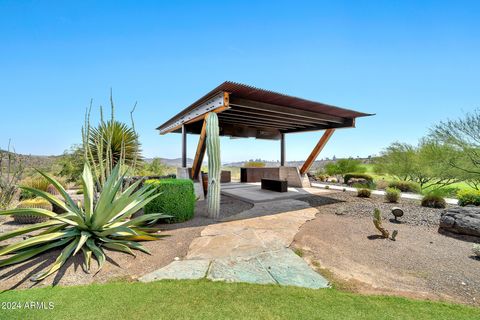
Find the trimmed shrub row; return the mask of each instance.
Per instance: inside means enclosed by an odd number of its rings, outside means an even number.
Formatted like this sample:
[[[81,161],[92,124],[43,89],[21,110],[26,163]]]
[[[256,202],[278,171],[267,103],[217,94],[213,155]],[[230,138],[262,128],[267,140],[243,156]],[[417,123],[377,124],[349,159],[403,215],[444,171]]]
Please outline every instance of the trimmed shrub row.
[[[160,180],[146,180],[144,184],[156,188],[157,192],[163,194],[144,206],[144,211],[146,214],[151,213],[163,213],[172,216],[167,222],[170,223],[174,223],[186,221],[192,218],[194,214],[195,204],[196,199],[195,195],[193,182],[188,179],[164,179]]]

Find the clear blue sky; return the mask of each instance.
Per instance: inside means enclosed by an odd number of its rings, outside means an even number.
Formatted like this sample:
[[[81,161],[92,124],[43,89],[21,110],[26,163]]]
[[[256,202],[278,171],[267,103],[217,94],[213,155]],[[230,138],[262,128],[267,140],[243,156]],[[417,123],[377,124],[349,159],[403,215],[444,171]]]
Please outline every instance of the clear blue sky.
[[[34,154],[60,154],[72,144],[80,142],[80,131],[85,110],[92,97],[95,105],[108,105],[109,89],[113,88],[119,118],[128,120],[130,107],[137,101],[136,122],[146,156],[180,157],[180,135],[159,136],[154,129],[177,112],[224,80],[231,80],[378,115],[357,120],[357,128],[341,130],[334,135],[321,156],[364,156],[376,153],[393,141],[416,142],[434,122],[480,107],[480,1],[196,1],[68,1],[0,1],[0,146],[5,147],[10,137],[18,152]],[[279,143],[274,141],[222,139],[223,161],[259,158],[275,160],[279,158]],[[321,134],[321,132],[287,136],[287,160],[305,159]],[[188,155],[193,156],[198,136],[189,136]]]

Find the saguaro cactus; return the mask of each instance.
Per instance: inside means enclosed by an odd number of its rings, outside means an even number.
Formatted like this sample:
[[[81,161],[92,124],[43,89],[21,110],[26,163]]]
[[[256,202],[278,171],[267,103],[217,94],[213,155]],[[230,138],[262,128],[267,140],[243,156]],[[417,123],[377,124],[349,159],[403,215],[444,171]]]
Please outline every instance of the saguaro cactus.
[[[217,219],[219,217],[220,209],[220,178],[221,172],[220,149],[219,127],[217,114],[212,112],[207,115],[206,126],[206,149],[208,157],[208,192],[207,196],[208,214],[211,218]]]

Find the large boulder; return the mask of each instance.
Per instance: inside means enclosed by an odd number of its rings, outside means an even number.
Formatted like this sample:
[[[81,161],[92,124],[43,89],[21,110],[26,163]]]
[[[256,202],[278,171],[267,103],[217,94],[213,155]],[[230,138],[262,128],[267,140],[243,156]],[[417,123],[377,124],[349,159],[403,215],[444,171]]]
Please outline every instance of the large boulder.
[[[440,221],[440,228],[455,233],[465,235],[470,235],[480,237],[480,207],[472,206],[467,206],[465,207],[459,207],[449,208],[444,211],[441,216]]]

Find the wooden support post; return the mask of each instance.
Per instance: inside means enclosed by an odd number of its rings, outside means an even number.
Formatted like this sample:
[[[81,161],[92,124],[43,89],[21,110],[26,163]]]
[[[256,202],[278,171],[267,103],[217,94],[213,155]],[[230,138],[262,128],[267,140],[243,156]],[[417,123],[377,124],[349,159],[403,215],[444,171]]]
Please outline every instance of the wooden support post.
[[[201,167],[205,153],[206,147],[205,141],[206,135],[206,121],[207,117],[205,117],[202,127],[196,152],[192,167],[192,179],[196,179],[199,173],[200,173]]]
[[[186,147],[187,141],[187,134],[185,126],[186,125],[182,125],[182,167],[185,168],[187,167],[187,145]]]
[[[334,133],[335,129],[327,129],[307,159],[303,165],[300,170],[300,174],[302,175],[306,173],[310,168],[313,163],[328,141],[332,135]]]
[[[281,133],[281,151],[280,164],[281,166],[285,166],[285,134],[283,133]]]

